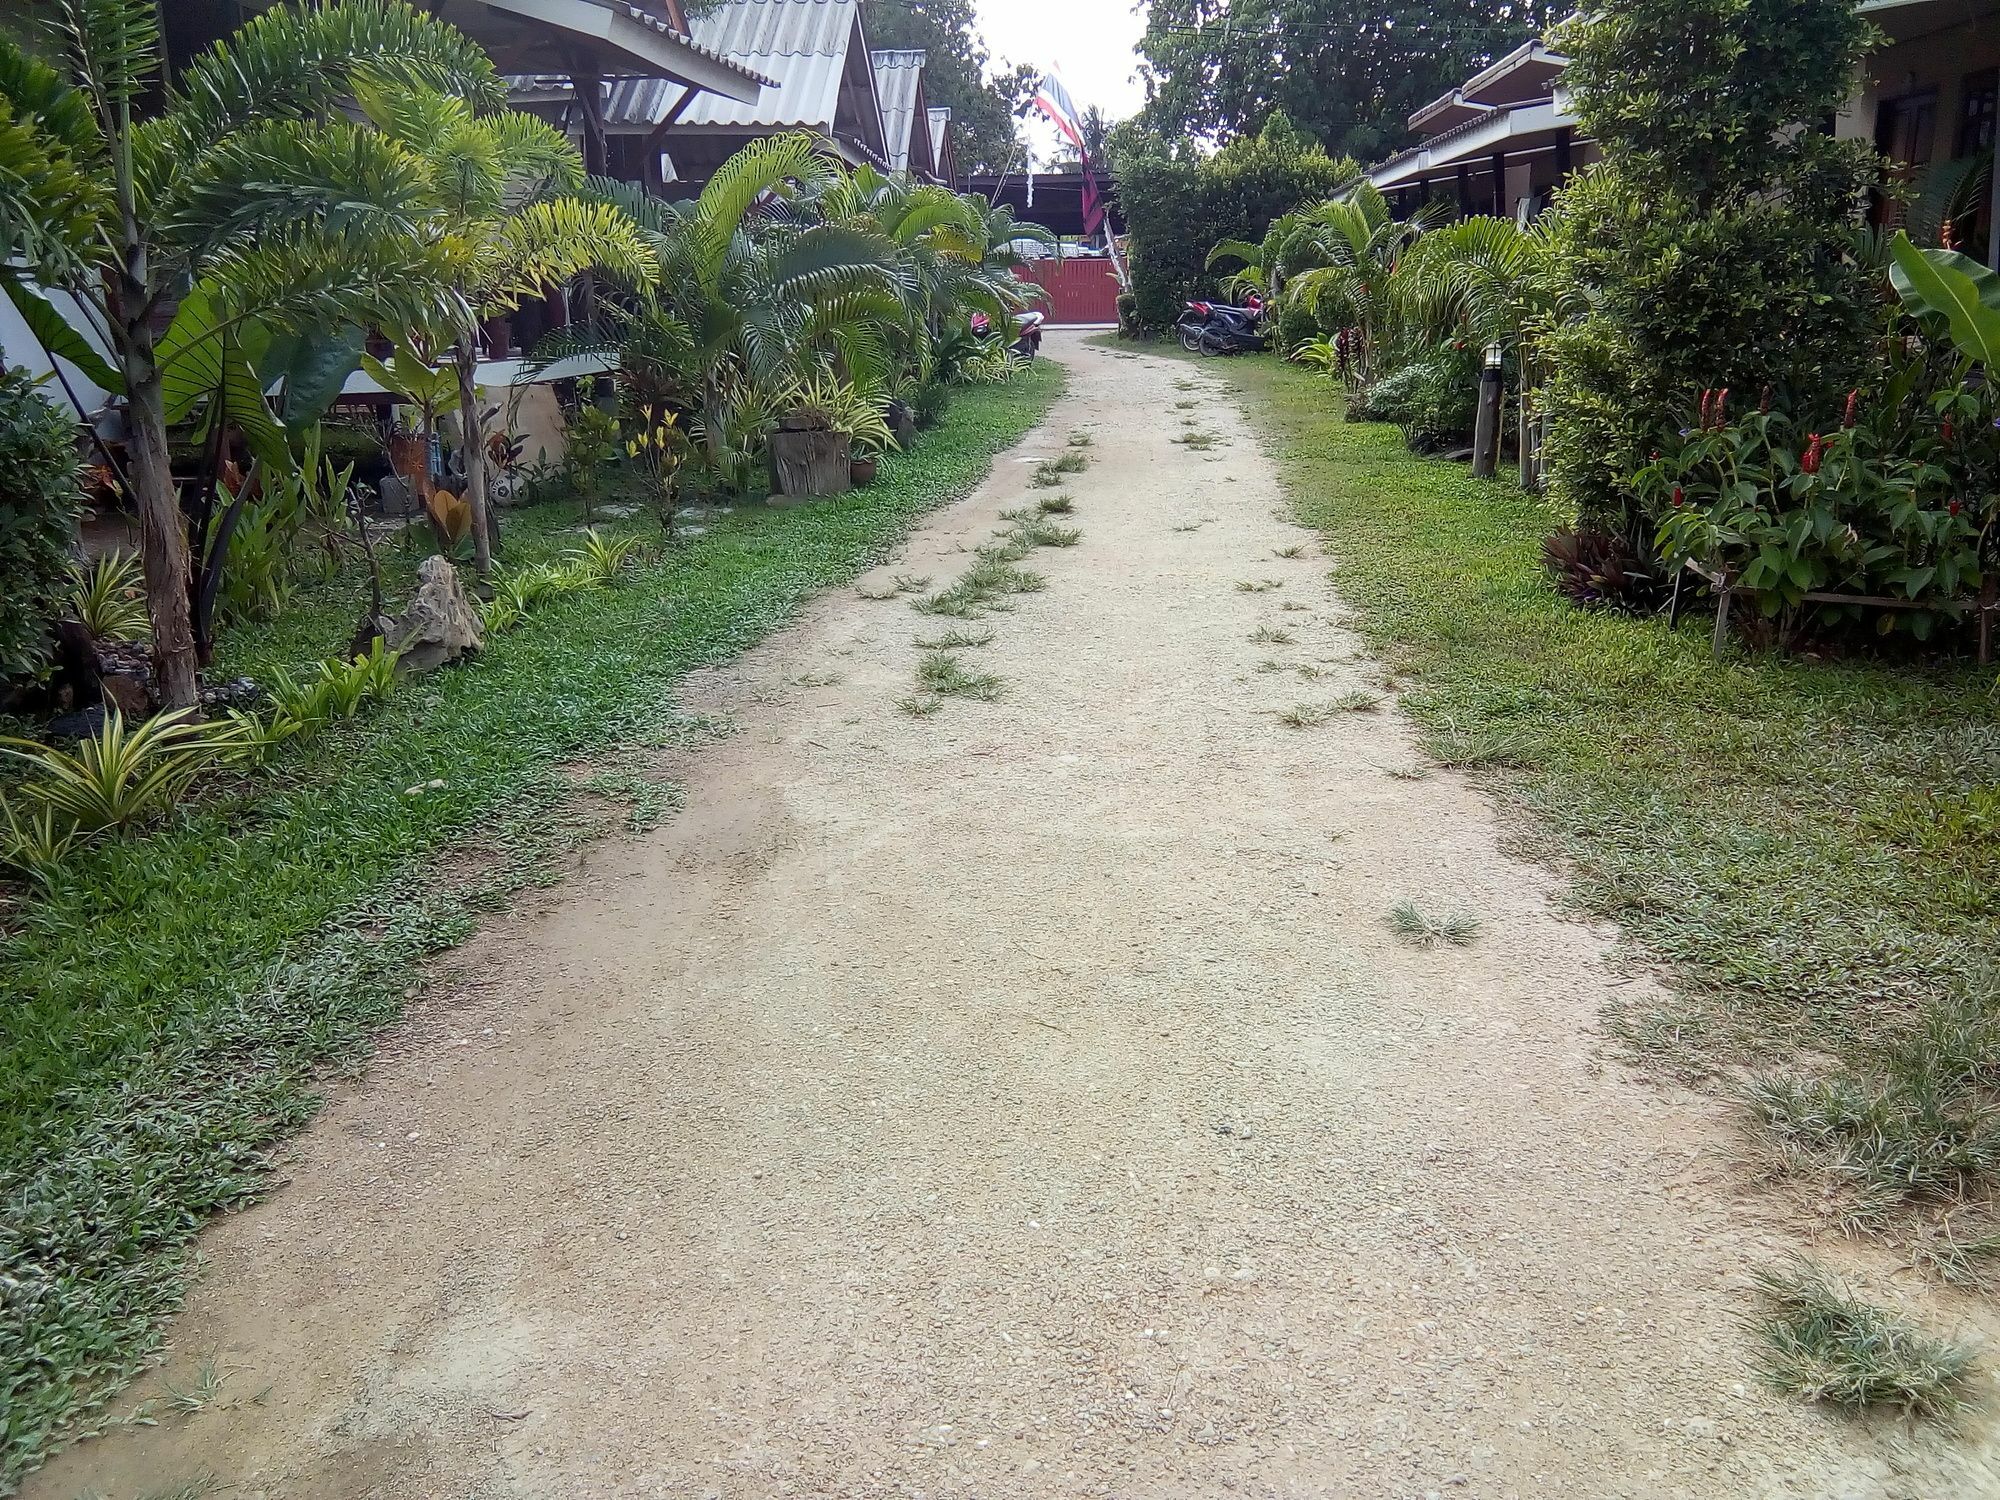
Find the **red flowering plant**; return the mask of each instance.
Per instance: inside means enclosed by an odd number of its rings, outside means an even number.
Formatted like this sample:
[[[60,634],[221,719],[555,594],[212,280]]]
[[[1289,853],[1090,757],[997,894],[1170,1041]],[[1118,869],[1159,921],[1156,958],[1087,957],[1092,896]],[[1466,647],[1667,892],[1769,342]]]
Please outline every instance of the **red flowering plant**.
[[[1886,341],[1880,386],[1857,390],[1815,422],[1784,411],[1766,391],[1750,410],[1730,392],[1704,391],[1681,434],[1634,477],[1634,488],[1657,521],[1657,547],[1672,568],[1688,560],[1728,573],[1734,587],[1751,594],[1767,617],[1798,608],[1807,593],[1843,593],[1912,601],[1957,600],[1977,591],[1985,571],[1995,567],[1995,513],[2000,510],[2000,433],[1994,429],[1995,393],[1955,361],[1940,361],[1937,350],[1896,335]],[[1938,617],[1921,610],[1878,612],[1876,627],[1927,636]]]

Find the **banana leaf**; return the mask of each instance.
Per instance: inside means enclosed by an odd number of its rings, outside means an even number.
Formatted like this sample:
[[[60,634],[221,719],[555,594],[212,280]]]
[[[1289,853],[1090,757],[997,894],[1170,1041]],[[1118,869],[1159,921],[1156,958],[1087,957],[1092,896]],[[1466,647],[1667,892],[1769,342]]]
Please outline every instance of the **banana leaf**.
[[[115,394],[124,392],[124,379],[41,292],[16,275],[0,273],[0,286],[24,322],[49,355],[62,359],[103,390]]]
[[[190,290],[156,348],[168,423],[175,424],[197,419],[203,436],[215,434],[219,422],[240,430],[252,455],[281,473],[293,466],[285,425],[272,411],[256,366],[271,345],[270,332],[253,318],[226,321],[218,315],[212,286],[204,280]]]
[[[1891,245],[1892,258],[1891,281],[1904,303],[1914,312],[1942,317],[1949,325],[1953,340],[1962,353],[1992,370],[2000,370],[2000,274],[1957,251],[1919,249],[1900,231]]]

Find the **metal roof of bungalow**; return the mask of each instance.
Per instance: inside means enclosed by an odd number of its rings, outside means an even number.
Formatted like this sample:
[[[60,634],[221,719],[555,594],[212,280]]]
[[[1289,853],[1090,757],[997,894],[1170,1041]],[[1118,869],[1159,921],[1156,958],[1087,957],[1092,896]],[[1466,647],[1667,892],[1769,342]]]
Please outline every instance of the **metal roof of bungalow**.
[[[859,25],[859,0],[731,0],[690,23],[692,43],[762,77],[770,84],[756,100],[743,101],[706,93],[692,100],[674,122],[679,129],[728,128],[764,130],[805,127],[832,133],[849,58]],[[631,78],[613,84],[604,117],[609,128],[649,128],[663,121],[683,90],[677,85],[660,79]]]
[[[871,56],[881,109],[886,155],[892,169],[902,171],[909,167],[915,117],[920,96],[920,80],[926,57],[922,50],[876,50]]]

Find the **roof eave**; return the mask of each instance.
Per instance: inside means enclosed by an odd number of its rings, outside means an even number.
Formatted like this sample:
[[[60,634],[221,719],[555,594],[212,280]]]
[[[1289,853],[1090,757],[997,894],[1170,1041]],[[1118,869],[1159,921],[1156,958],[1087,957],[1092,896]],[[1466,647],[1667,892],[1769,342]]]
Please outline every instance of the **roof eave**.
[[[770,79],[703,46],[633,6],[601,3],[597,0],[480,0],[486,7],[600,42],[631,64],[628,75],[668,78],[741,103],[755,103]]]

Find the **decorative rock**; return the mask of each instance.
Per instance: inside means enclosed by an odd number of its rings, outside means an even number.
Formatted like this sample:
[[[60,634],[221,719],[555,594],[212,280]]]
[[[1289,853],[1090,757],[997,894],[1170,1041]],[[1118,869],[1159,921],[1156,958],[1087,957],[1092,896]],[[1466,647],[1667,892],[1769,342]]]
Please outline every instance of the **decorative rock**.
[[[383,634],[387,648],[401,653],[399,668],[425,674],[482,648],[483,632],[479,617],[465,594],[453,565],[443,556],[433,555],[419,564],[417,589],[408,607],[388,622]]]

